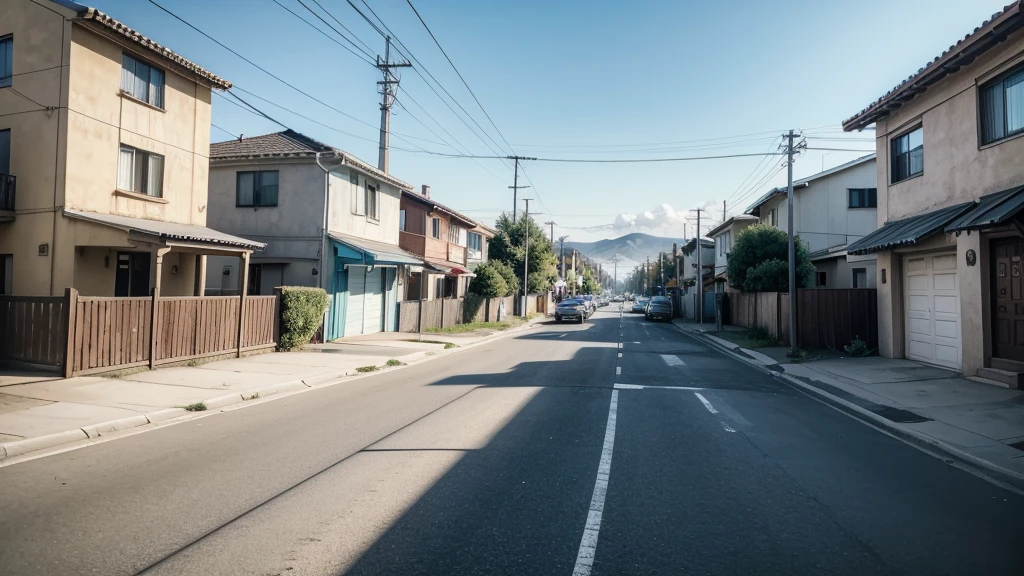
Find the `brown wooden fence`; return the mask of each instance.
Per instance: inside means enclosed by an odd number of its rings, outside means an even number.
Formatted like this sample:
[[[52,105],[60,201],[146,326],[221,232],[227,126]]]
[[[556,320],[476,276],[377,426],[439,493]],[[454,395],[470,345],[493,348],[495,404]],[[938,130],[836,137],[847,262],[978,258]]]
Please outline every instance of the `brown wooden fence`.
[[[514,297],[496,298],[487,299],[470,295],[464,298],[442,299],[419,301],[404,301],[399,303],[399,332],[418,332],[447,327],[468,322],[497,322],[500,304],[504,300],[506,315],[513,313]]]
[[[800,289],[797,294],[797,342],[799,346],[810,349],[817,348],[841,349],[856,337],[866,341],[871,348],[877,348],[877,289]],[[775,339],[781,342],[789,342],[789,299],[787,293],[773,292],[757,293],[729,293],[729,324],[746,327],[761,326]]]
[[[68,296],[42,297],[0,296],[0,360],[16,362],[54,368],[62,367],[67,352]]]

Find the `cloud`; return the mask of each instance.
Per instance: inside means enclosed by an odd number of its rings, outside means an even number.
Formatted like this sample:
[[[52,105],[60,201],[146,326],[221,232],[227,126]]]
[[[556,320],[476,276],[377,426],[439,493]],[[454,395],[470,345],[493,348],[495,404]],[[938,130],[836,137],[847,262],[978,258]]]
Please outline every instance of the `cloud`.
[[[677,213],[670,204],[664,203],[653,209],[636,214],[622,213],[616,216],[612,227],[617,231],[632,230],[639,230],[665,232],[674,231],[681,231],[687,219],[685,215]]]

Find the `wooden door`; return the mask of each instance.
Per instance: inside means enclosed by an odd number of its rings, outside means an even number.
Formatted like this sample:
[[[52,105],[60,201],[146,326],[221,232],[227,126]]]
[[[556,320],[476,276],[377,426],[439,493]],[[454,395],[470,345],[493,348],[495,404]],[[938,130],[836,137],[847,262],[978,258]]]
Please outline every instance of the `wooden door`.
[[[993,263],[991,271],[994,290],[993,323],[993,357],[1024,361],[1024,292],[1022,286],[1024,247],[1024,239],[992,241]]]

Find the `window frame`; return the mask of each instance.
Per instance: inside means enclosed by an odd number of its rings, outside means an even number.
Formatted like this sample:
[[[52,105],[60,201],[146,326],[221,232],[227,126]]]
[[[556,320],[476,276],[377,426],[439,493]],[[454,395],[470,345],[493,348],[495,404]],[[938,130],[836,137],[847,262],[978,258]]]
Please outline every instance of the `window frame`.
[[[476,233],[468,230],[467,235],[467,249],[479,252],[483,251],[482,250],[483,238],[482,234]],[[474,242],[473,241],[474,238],[476,238],[476,247],[473,246]]]
[[[241,170],[236,172],[236,207],[241,208],[262,208],[277,207],[279,203],[280,179],[279,170]],[[276,175],[277,183],[274,185],[277,189],[274,194],[274,200],[272,204],[268,203],[263,203],[263,175],[272,173]],[[241,181],[242,176],[248,174],[253,174],[253,188],[251,196],[251,202],[247,204],[240,203]],[[257,203],[257,197],[259,197],[259,203]]]
[[[406,231],[406,225],[407,213],[405,209],[399,209],[399,231]]]
[[[441,237],[441,230],[440,222],[441,224],[441,219],[437,217],[431,217],[431,237],[440,241]]]
[[[365,196],[361,189],[359,175],[354,171],[350,171],[349,176],[349,180],[352,187],[351,207],[350,207],[352,215],[365,215]],[[361,198],[363,200],[363,204],[359,203]]]
[[[898,135],[889,138],[889,184],[893,185],[913,178],[922,176],[924,172],[924,153],[923,130],[923,124],[918,123],[912,127],[898,133]],[[911,172],[910,163],[912,154],[914,149],[909,148],[911,134],[921,131],[921,169],[917,172]],[[907,157],[907,174],[899,178],[896,177],[897,155],[895,151],[897,142],[905,138],[907,139],[908,151],[898,154],[901,156],[905,154]]]
[[[848,209],[862,209],[877,208],[877,188],[848,188]],[[864,204],[858,205],[853,205],[853,197],[856,192],[864,202]]]
[[[13,86],[14,66],[14,59],[13,55],[14,51],[14,33],[0,36],[0,45],[7,43],[9,43],[9,47],[6,52],[10,65],[10,76],[0,76],[0,89],[11,87]],[[2,63],[6,66],[6,62]]]
[[[367,182],[364,188],[364,212],[368,220],[375,221],[380,221],[380,191],[378,185]]]
[[[1006,97],[1006,81],[1015,77],[1021,77],[1014,85],[1024,83],[1024,61],[1014,66],[990,80],[978,86],[977,92],[978,108],[978,128],[979,148],[993,145],[1024,135],[1024,126],[1010,132],[1007,125],[1008,119]],[[1002,109],[1001,135],[986,141],[985,126],[985,100],[988,90],[995,88],[997,85],[1001,88],[1000,100]]]
[[[824,271],[815,271],[815,286],[819,288],[827,288],[827,273]]]
[[[126,192],[142,195],[153,198],[163,198],[163,187],[165,175],[166,156],[123,143],[119,143],[118,154],[118,163],[116,189]],[[149,191],[151,162],[153,158],[160,158],[160,179],[159,194],[154,194]],[[130,179],[132,184],[128,187],[122,186],[121,174],[122,170],[121,161],[123,151],[132,151],[131,174]],[[139,155],[142,155],[141,165],[143,170],[140,180],[136,173],[140,164]],[[141,182],[143,190],[134,189],[136,182]]]
[[[851,284],[853,288],[867,288],[867,268],[862,267],[858,268],[851,268]],[[857,277],[858,273],[862,273],[864,276],[864,286],[859,286],[857,282]]]
[[[165,69],[155,65],[149,61],[128,52],[122,52],[122,65],[119,92],[137,101],[161,110],[166,110],[166,83],[167,73]],[[146,78],[146,95],[139,95],[135,90],[139,83],[140,78],[137,73],[139,63],[145,66],[149,71]],[[130,72],[133,82],[130,88],[125,87],[127,67],[126,60],[131,60],[133,64]],[[153,71],[159,72],[160,80],[159,85],[154,84]]]
[[[460,230],[462,230],[458,226],[450,224],[448,232],[448,242],[451,244],[459,245]]]

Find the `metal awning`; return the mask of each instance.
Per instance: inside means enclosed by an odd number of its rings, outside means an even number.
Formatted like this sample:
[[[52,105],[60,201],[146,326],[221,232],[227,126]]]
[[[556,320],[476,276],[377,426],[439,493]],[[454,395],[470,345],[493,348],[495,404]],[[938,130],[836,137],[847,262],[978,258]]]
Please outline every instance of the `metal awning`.
[[[847,250],[848,254],[856,255],[867,254],[890,250],[901,247],[914,245],[919,241],[940,231],[953,220],[968,211],[971,207],[975,206],[975,202],[968,202],[907,218],[886,223],[880,228],[848,246]]]
[[[155,236],[165,241],[171,241],[213,245],[220,247],[240,248],[246,250],[263,250],[266,245],[262,243],[220,232],[203,226],[182,224],[178,223],[129,217],[120,215],[86,212],[64,209],[63,214],[67,217],[87,221],[120,229],[126,232]]]
[[[335,232],[331,232],[327,235],[335,242],[348,249],[348,252],[343,254],[340,250],[335,250],[338,256],[361,260],[361,264],[369,266],[384,265],[401,265],[424,266],[423,260],[403,250],[397,245],[351,236]]]
[[[970,210],[956,219],[945,228],[945,232],[959,234],[965,231],[978,230],[1002,225],[1013,219],[1024,207],[1024,184],[1011,189],[981,197],[976,205]]]
[[[475,274],[467,270],[449,262],[430,260],[425,260],[428,265],[449,276],[462,276],[475,277]]]

